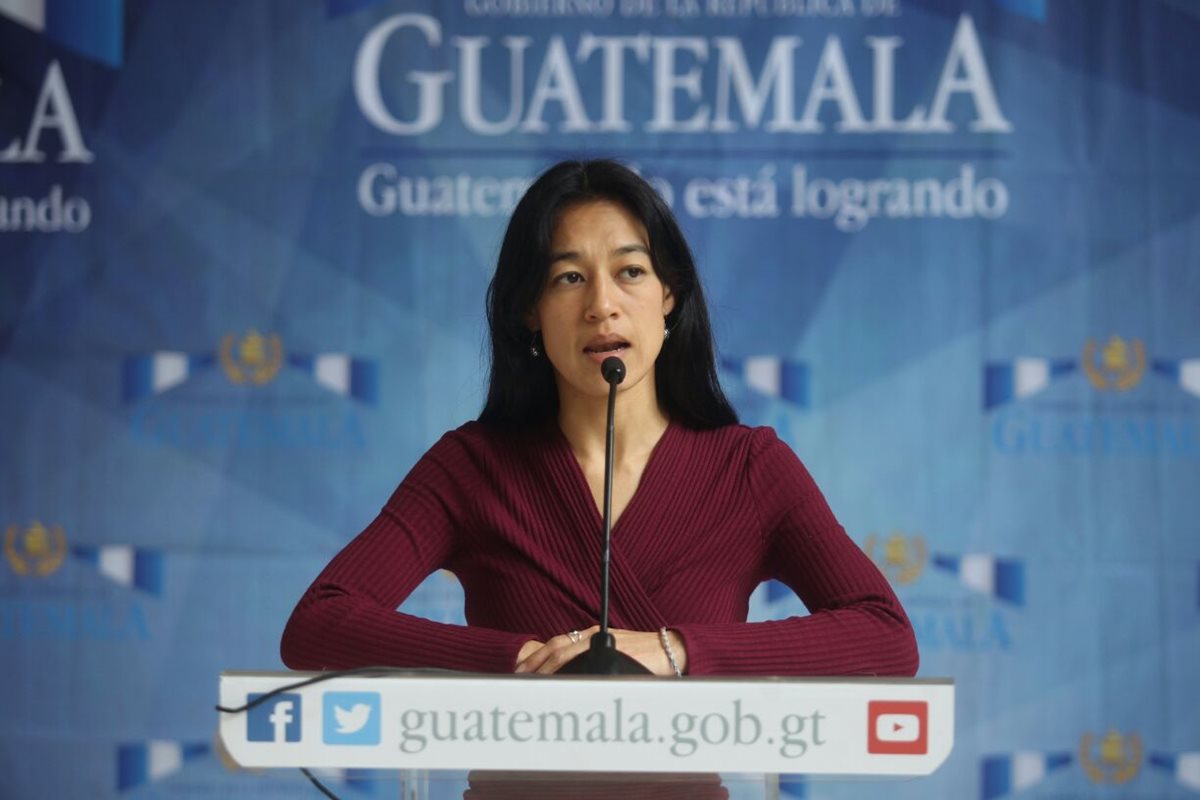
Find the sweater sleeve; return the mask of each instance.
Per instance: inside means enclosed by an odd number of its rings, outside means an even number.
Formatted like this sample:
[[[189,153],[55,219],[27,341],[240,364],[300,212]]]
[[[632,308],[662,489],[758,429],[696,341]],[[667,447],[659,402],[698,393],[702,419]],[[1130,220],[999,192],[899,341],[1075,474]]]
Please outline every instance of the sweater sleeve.
[[[449,562],[456,544],[456,530],[468,504],[469,487],[460,486],[462,459],[449,433],[417,463],[376,518],[331,561],[302,596],[285,627],[281,643],[281,658],[289,668],[319,670],[379,666],[447,669],[484,672],[512,672],[521,645],[537,636],[478,627],[439,623],[395,610],[426,577]]]
[[[690,674],[851,675],[913,676],[918,666],[918,651],[910,622],[884,576],[848,536],[833,515],[819,489],[793,451],[768,428],[757,429],[747,465],[748,485],[763,525],[765,572],[794,590],[811,614],[755,623],[689,624],[674,626],[684,640]]]

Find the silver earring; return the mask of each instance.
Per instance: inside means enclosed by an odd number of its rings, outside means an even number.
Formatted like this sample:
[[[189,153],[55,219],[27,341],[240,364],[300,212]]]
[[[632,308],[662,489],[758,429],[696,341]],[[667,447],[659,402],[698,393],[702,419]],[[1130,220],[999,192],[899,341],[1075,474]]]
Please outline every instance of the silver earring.
[[[538,337],[538,332],[534,331],[531,335],[530,345],[529,350],[532,357],[537,359],[540,355],[540,351],[537,345]]]
[[[669,327],[665,327],[664,330],[664,341],[668,339],[669,339],[670,335],[671,335],[671,331]]]

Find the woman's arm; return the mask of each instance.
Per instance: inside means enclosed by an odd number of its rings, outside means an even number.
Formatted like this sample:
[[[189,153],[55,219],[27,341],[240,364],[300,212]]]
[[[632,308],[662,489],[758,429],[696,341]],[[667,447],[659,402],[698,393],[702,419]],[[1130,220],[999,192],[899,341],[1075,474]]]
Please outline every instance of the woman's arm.
[[[753,623],[673,625],[683,639],[691,674],[858,675],[913,676],[918,668],[918,653],[911,625],[886,579],[837,522],[813,480],[794,453],[768,428],[758,430],[748,466],[751,489],[764,526],[766,572],[794,590],[811,613],[807,616]]]
[[[281,658],[292,669],[343,669],[368,666],[429,667],[469,671],[512,672],[520,649],[535,636],[476,627],[439,623],[395,610],[426,577],[447,564],[454,549],[456,518],[466,500],[440,488],[454,485],[442,464],[440,449],[453,446],[445,437],[420,460],[393,495],[377,518],[331,561],[302,596],[286,626],[281,643]]]

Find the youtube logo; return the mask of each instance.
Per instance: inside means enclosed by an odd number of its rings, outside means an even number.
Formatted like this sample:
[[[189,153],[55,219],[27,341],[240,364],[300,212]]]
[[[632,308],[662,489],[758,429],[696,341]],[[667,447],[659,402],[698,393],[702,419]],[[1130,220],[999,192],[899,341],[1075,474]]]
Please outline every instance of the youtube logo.
[[[927,729],[928,705],[925,701],[870,701],[868,705],[868,754],[883,754],[925,755],[928,751],[928,733]]]

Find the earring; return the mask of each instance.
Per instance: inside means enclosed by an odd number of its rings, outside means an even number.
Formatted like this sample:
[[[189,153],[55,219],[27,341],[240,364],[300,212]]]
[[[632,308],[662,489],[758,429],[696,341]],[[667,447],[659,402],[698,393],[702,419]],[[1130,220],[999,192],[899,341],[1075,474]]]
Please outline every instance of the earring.
[[[540,355],[540,351],[537,345],[538,342],[539,332],[534,330],[531,335],[529,350],[532,357],[537,359]]]
[[[671,330],[670,328],[665,326],[664,329],[664,341],[668,339],[670,339],[669,338],[671,334]]]

